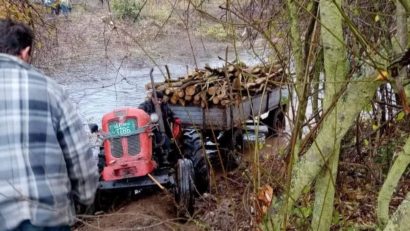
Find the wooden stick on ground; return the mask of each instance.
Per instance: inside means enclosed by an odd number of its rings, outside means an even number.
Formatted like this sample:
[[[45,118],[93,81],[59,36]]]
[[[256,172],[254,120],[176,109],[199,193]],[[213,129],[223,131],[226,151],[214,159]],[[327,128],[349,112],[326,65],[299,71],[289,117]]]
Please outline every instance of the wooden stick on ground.
[[[166,190],[165,187],[160,184],[152,175],[148,173],[148,177],[156,184],[157,184],[157,185],[161,190],[165,191]]]

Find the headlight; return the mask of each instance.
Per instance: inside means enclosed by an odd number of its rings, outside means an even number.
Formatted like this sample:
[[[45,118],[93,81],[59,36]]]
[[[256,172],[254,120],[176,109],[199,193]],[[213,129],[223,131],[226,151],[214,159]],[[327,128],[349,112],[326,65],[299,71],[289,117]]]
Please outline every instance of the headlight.
[[[153,112],[150,116],[150,118],[152,123],[157,123],[159,120],[158,114],[154,113]]]

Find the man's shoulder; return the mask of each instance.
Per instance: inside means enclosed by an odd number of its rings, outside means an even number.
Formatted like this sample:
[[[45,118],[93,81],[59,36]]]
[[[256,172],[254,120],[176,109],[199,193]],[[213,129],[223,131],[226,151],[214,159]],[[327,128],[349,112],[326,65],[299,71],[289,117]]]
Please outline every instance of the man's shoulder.
[[[37,69],[33,67],[32,67],[28,69],[27,68],[27,72],[29,80],[34,81],[38,81],[45,84],[46,85],[49,92],[55,94],[60,94],[64,92],[64,88],[53,79],[40,71]]]
[[[50,95],[59,98],[63,97],[64,93],[64,88],[54,80],[33,66],[25,62],[14,56],[9,55],[0,53],[0,68],[6,68],[11,70],[15,69],[19,73],[24,72],[23,76],[26,75],[29,83],[32,84],[45,87]]]
[[[31,65],[23,61],[17,57],[15,56],[3,53],[0,53],[0,68],[15,69],[23,69],[27,70],[31,68]]]

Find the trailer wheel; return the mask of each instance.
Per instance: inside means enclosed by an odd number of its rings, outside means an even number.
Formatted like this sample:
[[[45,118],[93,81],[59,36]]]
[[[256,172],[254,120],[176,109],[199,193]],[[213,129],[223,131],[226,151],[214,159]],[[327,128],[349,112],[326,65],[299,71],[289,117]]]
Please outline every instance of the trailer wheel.
[[[209,171],[208,162],[206,158],[206,152],[200,136],[194,129],[189,129],[184,131],[183,136],[183,144],[184,157],[189,159],[192,161],[195,174],[194,173],[195,185],[195,191],[201,194],[205,192],[209,191],[210,182],[209,179]]]
[[[286,125],[286,121],[285,116],[282,110],[282,108],[278,108],[274,110],[269,112],[268,116],[264,121],[265,124],[268,125],[269,131],[269,135],[276,136],[282,131],[285,129]]]
[[[194,187],[193,183],[194,171],[192,161],[184,158],[185,159],[179,159],[177,163],[176,170],[176,186],[175,195],[177,215],[179,217],[188,217],[193,214],[194,204]]]
[[[224,164],[223,162],[224,166],[227,170],[232,170],[240,165],[241,161],[242,161],[243,151],[243,138],[242,129],[238,128],[234,128],[234,129],[227,131],[225,131],[221,138],[218,141],[222,149],[224,154],[223,158]]]

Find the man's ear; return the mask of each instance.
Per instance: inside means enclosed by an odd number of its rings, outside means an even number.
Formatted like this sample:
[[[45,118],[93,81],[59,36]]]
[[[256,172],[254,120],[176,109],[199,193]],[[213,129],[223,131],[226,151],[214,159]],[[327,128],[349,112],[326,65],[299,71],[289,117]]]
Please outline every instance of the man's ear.
[[[29,46],[25,48],[20,51],[20,53],[19,57],[26,62],[28,62],[30,57],[30,51],[31,47]]]

